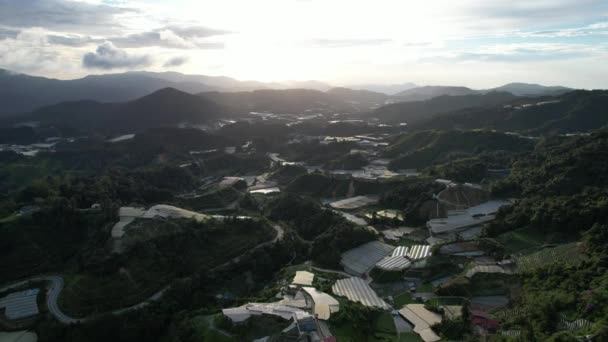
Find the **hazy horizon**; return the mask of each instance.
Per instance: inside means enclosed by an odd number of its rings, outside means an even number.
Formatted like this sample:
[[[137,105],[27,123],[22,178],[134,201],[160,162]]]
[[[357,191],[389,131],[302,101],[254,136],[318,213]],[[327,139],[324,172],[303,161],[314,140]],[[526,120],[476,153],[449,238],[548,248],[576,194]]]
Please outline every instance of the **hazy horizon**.
[[[73,79],[92,74],[116,73],[134,70],[167,71],[270,82],[315,80],[338,86],[366,84],[390,85],[410,82],[420,85],[455,85],[481,89],[490,88],[513,82],[535,83],[549,86],[560,85],[576,88],[608,88],[608,2],[595,0],[571,1],[562,0],[477,2],[440,0],[403,2],[395,1],[263,1],[259,2],[237,1],[207,2],[180,0],[167,4],[157,0],[137,1],[81,1],[47,0],[16,1],[0,0],[0,68],[33,75],[63,79]]]

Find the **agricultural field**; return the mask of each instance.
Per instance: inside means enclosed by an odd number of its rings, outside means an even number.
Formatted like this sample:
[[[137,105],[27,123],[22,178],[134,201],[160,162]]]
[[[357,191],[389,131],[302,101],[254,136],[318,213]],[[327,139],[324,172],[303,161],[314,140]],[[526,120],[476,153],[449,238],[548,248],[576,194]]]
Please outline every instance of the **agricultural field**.
[[[517,272],[524,273],[532,272],[536,270],[553,264],[570,265],[575,265],[585,259],[585,255],[582,254],[577,243],[568,243],[570,244],[565,244],[554,247],[545,248],[537,252],[516,258],[517,268]]]
[[[361,335],[361,332],[353,329],[352,325],[332,325],[331,329],[338,341],[351,342],[420,342],[423,340],[414,332],[403,333],[399,336],[397,335],[392,317],[390,312],[383,312],[375,317],[372,323],[373,332],[365,336]]]
[[[536,251],[537,248],[547,244],[557,244],[577,241],[580,237],[577,235],[568,235],[563,233],[553,232],[546,232],[530,227],[521,228],[498,235],[496,239],[505,249],[505,254],[527,254]]]

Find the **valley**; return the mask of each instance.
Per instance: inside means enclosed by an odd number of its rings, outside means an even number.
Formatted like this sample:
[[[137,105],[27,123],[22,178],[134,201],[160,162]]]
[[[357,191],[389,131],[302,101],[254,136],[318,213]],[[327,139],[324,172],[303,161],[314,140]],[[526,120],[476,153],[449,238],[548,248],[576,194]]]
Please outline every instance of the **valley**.
[[[544,111],[547,106],[558,107],[566,120],[583,120],[606,95],[601,92],[576,92],[536,99],[507,95],[479,103],[468,95],[440,97],[386,106],[404,125],[377,117],[387,110],[325,106],[306,97],[293,101],[289,92],[278,91],[262,103],[253,92],[196,96],[168,88],[124,104],[61,104],[4,120],[0,172],[1,204],[0,226],[2,285],[0,297],[26,289],[41,289],[37,314],[15,322],[1,315],[0,325],[35,330],[43,341],[80,339],[94,340],[105,323],[152,341],[151,332],[171,333],[175,342],[194,336],[227,341],[262,338],[281,342],[305,335],[319,340],[366,341],[486,338],[495,341],[524,337],[534,339],[560,334],[602,334],[603,307],[580,311],[577,296],[584,296],[587,303],[595,303],[605,296],[602,264],[605,170],[601,161],[608,134],[602,129],[566,130],[529,120],[517,123],[469,119],[462,111],[492,113],[497,110]],[[565,271],[569,280],[551,288],[546,284]],[[572,112],[569,108],[581,96],[592,99]],[[314,280],[299,284],[302,271]],[[604,115],[596,113],[593,120],[600,123]],[[332,302],[331,314],[321,306]]]

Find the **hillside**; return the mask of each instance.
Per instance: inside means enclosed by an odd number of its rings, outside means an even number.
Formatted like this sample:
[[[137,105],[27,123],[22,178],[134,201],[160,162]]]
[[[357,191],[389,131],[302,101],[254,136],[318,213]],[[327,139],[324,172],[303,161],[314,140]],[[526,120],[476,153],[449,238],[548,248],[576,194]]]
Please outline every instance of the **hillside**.
[[[313,81],[301,82],[292,81],[280,83],[267,83],[255,81],[242,81],[223,76],[190,75],[174,72],[157,72],[135,71],[111,74],[91,75],[79,79],[63,80],[34,76],[12,72],[4,69],[0,69],[0,101],[3,105],[0,109],[0,114],[9,114],[29,112],[41,107],[68,101],[90,100],[100,102],[122,102],[136,99],[161,89],[170,87],[184,92],[195,93],[210,91],[250,91],[258,89],[310,88],[325,91],[331,87],[325,83]]]
[[[489,91],[501,91],[508,92],[514,95],[519,96],[554,96],[563,94],[573,90],[573,89],[561,86],[543,86],[538,84],[520,83],[510,83],[499,87],[489,89]]]
[[[357,91],[344,88],[335,88],[325,92],[308,89],[287,89],[283,90],[271,89],[265,89],[246,92],[209,92],[198,94],[202,97],[206,98],[230,109],[231,112],[239,114],[253,112],[268,112],[276,114],[307,114],[346,112],[364,112],[383,104],[387,96],[382,94],[365,91]]]
[[[481,90],[477,90],[460,86],[431,86],[413,87],[397,93],[393,95],[401,101],[418,101],[427,100],[436,97],[448,95],[449,96],[460,96],[478,94],[485,94],[491,92],[507,92],[517,96],[528,96],[532,97],[545,96],[555,96],[563,94],[573,90],[573,89],[561,86],[546,86],[535,84],[517,82],[503,85],[498,87]]]
[[[534,144],[531,140],[512,135],[488,131],[422,131],[402,135],[387,148],[385,155],[394,158],[389,165],[394,169],[421,168],[434,164],[474,156],[486,152],[504,151],[513,153],[531,150]]]
[[[442,96],[459,96],[476,94],[477,92],[474,90],[466,87],[456,86],[423,86],[405,90],[394,95],[402,101],[421,101],[430,99],[435,97]]]
[[[0,113],[17,113],[28,112],[41,107],[68,101],[91,100],[102,102],[118,102],[132,100],[164,88],[171,87],[182,91],[194,93],[212,89],[204,83],[179,81],[169,81],[146,74],[135,74],[131,73],[121,74],[93,75],[78,79],[70,80],[62,80],[18,74],[5,70],[0,70],[0,101],[3,105]]]
[[[492,107],[469,109],[435,116],[426,122],[420,122],[416,129],[465,129],[488,128],[506,131],[515,131],[533,134],[564,133],[587,132],[608,124],[608,91],[584,91],[580,90],[568,93],[555,98],[539,99],[529,99],[527,104],[508,106],[497,105]]]
[[[458,96],[440,96],[428,100],[396,103],[381,107],[369,114],[383,122],[404,122],[410,125],[429,119],[432,115],[445,112],[450,112],[468,108],[494,106],[512,101],[518,98],[510,93],[500,92],[491,92],[483,95],[473,94]]]
[[[54,126],[63,131],[80,132],[92,132],[110,134],[129,133],[155,127],[179,124],[183,122],[202,123],[217,117],[222,113],[222,109],[212,101],[171,88],[166,88],[133,101],[118,103],[102,103],[91,101],[66,102],[42,108],[30,114],[24,115],[12,119],[22,121],[39,121],[42,126]]]
[[[359,90],[366,90],[376,92],[383,93],[387,95],[393,95],[404,91],[410,89],[418,87],[416,84],[409,82],[398,84],[361,84],[349,85],[348,88]]]

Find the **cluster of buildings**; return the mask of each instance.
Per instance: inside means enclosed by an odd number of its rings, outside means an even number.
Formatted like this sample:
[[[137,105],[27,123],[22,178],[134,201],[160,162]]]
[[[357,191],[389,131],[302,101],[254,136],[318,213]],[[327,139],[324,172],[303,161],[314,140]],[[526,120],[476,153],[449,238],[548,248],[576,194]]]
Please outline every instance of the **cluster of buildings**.
[[[312,342],[336,342],[335,338],[331,333],[325,321],[329,319],[332,314],[340,311],[340,304],[333,296],[313,288],[314,274],[306,271],[297,271],[291,284],[280,293],[281,300],[271,303],[248,303],[239,307],[223,309],[222,314],[234,324],[241,324],[253,316],[266,315],[276,316],[292,322],[280,334],[287,340],[299,341],[304,340]]]
[[[482,233],[482,226],[494,220],[498,211],[501,207],[511,205],[511,201],[501,200],[492,200],[464,209],[448,210],[446,217],[430,219],[426,225],[430,234],[430,238],[426,241],[431,244],[435,244],[459,240],[471,240],[479,237]]]
[[[53,141],[54,142],[36,143],[27,145],[7,144],[0,144],[0,151],[10,151],[26,156],[36,156],[40,152],[55,152],[55,146],[57,142]]]
[[[345,252],[342,254],[340,263],[346,272],[355,276],[362,277],[375,268],[385,271],[402,271],[408,268],[420,268],[425,266],[426,259],[431,255],[431,246],[425,245],[399,246],[397,247],[378,241],[372,241],[358,247]]]

